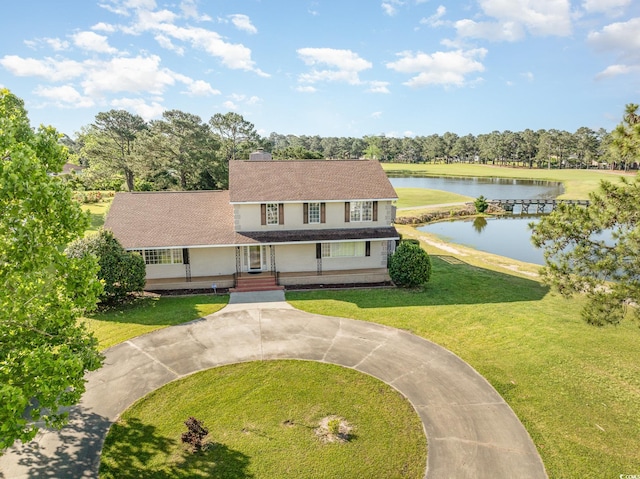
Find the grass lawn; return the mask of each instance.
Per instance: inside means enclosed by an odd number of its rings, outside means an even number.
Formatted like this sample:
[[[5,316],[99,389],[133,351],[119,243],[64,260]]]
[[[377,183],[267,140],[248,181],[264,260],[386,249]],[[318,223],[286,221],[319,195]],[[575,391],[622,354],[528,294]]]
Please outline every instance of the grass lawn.
[[[469,363],[485,377],[508,402],[532,436],[551,478],[594,478],[617,477],[625,471],[640,471],[640,363],[637,352],[640,341],[640,329],[630,319],[617,327],[594,328],[580,319],[581,298],[566,300],[551,292],[536,281],[507,272],[502,272],[493,264],[490,269],[468,264],[452,264],[433,256],[433,277],[424,291],[412,291],[391,289],[335,291],[289,292],[286,299],[296,308],[315,313],[359,319],[405,329],[448,348]]]
[[[464,164],[404,164],[382,163],[383,169],[388,173],[392,172],[400,174],[406,174],[428,176],[461,176],[484,177],[500,177],[522,179],[532,179],[558,181],[564,183],[565,193],[559,198],[574,199],[587,199],[589,193],[597,189],[602,178],[613,181],[624,176],[632,178],[635,174],[626,174],[616,171],[603,170],[543,169],[514,168],[486,165]]]
[[[395,188],[399,198],[397,204],[397,208],[404,208],[442,204],[466,202],[473,201],[474,198],[450,192],[432,189],[416,188]]]
[[[85,235],[97,232],[104,224],[106,213],[107,213],[113,199],[112,197],[105,197],[101,202],[84,204],[81,207],[83,211],[89,212],[90,218],[90,227],[85,231]]]
[[[423,478],[426,462],[426,445],[421,422],[408,401],[396,391],[379,380],[353,370],[323,363],[300,361],[268,361],[244,363],[210,369],[171,383],[155,391],[132,406],[110,430],[103,449],[100,470],[100,478],[183,478],[202,477],[272,479],[285,478],[380,478]],[[183,423],[190,415],[202,421],[209,430],[209,439],[214,445],[202,453],[193,454],[186,451],[179,438],[186,429]],[[321,419],[337,415],[353,427],[351,440],[343,443],[323,443],[315,433]]]
[[[140,335],[169,326],[186,322],[211,314],[223,308],[228,303],[228,295],[199,295],[195,296],[175,297],[147,297],[117,308],[93,314],[83,319],[99,341],[99,346],[101,350]]]

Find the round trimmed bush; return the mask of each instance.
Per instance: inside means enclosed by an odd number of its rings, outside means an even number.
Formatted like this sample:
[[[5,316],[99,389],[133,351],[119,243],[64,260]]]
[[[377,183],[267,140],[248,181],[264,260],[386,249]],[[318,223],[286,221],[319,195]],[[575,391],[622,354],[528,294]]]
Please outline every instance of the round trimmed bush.
[[[397,286],[406,287],[417,287],[425,284],[429,281],[431,273],[431,261],[429,255],[416,243],[408,241],[402,241],[390,258],[389,263],[389,273],[392,280]]]

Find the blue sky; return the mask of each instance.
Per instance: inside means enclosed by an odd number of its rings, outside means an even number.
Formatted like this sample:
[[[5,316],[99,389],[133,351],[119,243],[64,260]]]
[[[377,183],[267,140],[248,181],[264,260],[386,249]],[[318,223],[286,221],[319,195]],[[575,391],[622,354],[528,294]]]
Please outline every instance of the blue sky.
[[[498,130],[604,128],[611,130],[621,119],[626,103],[640,103],[640,2],[633,0],[390,0],[66,0],[53,1],[25,0],[3,4],[3,39],[0,45],[0,84],[24,99],[33,125],[49,123],[70,136],[94,120],[96,113],[114,108],[131,110],[148,120],[158,118],[164,110],[177,109],[199,115],[206,122],[213,114],[235,111],[254,124],[259,133],[361,137],[365,135],[412,136],[437,133],[478,134]]]

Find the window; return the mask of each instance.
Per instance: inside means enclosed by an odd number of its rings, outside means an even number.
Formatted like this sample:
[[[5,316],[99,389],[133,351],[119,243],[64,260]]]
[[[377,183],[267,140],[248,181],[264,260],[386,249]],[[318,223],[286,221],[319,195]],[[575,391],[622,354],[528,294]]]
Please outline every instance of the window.
[[[266,225],[278,225],[278,212],[279,208],[277,203],[268,203],[266,206]]]
[[[280,203],[267,203],[260,205],[261,209],[261,225],[280,225],[284,224],[284,204]]]
[[[349,219],[352,222],[356,222],[375,221],[374,214],[374,201],[354,201],[350,202]]]
[[[303,224],[318,224],[326,222],[326,204],[319,202],[314,202],[310,203],[303,203]]]
[[[138,253],[144,258],[146,264],[183,264],[183,253],[182,249],[151,249],[139,250],[132,250]]]
[[[320,203],[309,203],[308,208],[308,222],[311,224],[315,223],[319,223],[321,222],[321,218],[320,211],[321,210]]]
[[[360,242],[323,243],[321,243],[321,254],[322,258],[358,257],[362,257],[366,256],[367,250],[367,242],[360,241]]]

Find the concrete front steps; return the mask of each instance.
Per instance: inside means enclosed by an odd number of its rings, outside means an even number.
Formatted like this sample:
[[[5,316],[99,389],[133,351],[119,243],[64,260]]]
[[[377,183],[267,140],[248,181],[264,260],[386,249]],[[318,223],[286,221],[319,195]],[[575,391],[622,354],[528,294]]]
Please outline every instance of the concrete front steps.
[[[245,292],[268,291],[284,290],[284,287],[277,284],[275,275],[262,273],[263,274],[244,274],[237,278],[235,287],[229,289],[229,292]]]

